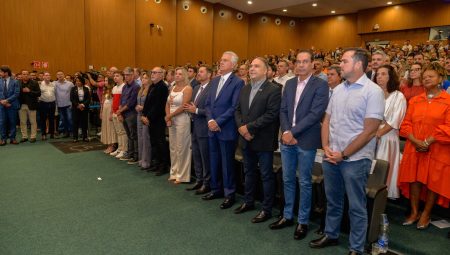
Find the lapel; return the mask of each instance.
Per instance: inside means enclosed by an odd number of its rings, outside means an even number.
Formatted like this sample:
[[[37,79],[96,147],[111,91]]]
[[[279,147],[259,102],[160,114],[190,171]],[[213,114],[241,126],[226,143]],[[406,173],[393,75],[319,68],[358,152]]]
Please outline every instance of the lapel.
[[[206,96],[211,86],[210,82],[203,90],[199,96],[198,100],[197,100],[199,105],[200,104],[202,103],[200,102],[204,102],[206,99],[205,94]],[[199,87],[198,85],[197,87]]]
[[[195,102],[195,100],[197,93],[201,86],[196,86],[193,90],[192,97],[191,101],[194,102]]]
[[[218,96],[215,99],[216,102],[221,96],[224,92],[224,91],[226,88],[231,82],[234,77],[234,75],[232,72],[226,81],[221,89],[221,91],[220,91]],[[219,81],[218,86],[220,83],[220,79],[219,77]],[[217,93],[218,85],[217,87],[216,91]]]
[[[312,89],[314,80],[315,79],[317,78],[313,75],[312,75],[307,84],[306,84],[301,96],[298,103],[296,107],[298,108],[302,101],[305,97],[308,92]]]
[[[249,109],[249,111],[252,109],[255,104],[255,103],[258,99],[263,91],[268,85],[268,80],[266,80],[261,86],[255,95]],[[248,97],[245,97],[249,99],[249,94]],[[250,90],[251,92],[251,89]],[[248,106],[248,103],[247,104]]]

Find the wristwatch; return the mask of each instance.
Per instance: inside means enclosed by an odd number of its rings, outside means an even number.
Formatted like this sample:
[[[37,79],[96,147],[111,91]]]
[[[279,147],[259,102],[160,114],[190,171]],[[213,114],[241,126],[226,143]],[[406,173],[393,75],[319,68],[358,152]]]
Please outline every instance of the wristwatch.
[[[342,158],[344,160],[348,160],[349,158],[349,157],[344,155],[344,151],[341,152]]]

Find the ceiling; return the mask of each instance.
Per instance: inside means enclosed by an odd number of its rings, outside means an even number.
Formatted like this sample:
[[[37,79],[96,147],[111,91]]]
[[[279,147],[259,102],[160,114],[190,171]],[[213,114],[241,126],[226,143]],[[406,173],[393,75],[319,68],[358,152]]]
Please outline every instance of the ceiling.
[[[233,8],[249,14],[260,13],[267,13],[277,15],[295,17],[311,17],[333,15],[352,13],[355,13],[360,10],[386,6],[388,1],[391,1],[393,5],[419,1],[420,0],[252,0],[253,4],[249,5],[246,0],[204,0],[211,3],[219,3]],[[311,6],[313,3],[317,3],[316,7]],[[287,12],[283,12],[283,9],[287,9]],[[334,10],[335,14],[330,13]]]

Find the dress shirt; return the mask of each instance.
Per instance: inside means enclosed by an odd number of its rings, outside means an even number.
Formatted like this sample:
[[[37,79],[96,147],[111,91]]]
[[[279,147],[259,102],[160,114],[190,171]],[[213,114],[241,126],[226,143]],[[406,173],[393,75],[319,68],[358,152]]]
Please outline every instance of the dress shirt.
[[[252,102],[255,96],[260,89],[260,88],[265,81],[265,79],[258,81],[254,83],[251,80],[251,89],[249,99],[249,109],[250,107]]]
[[[284,74],[286,75],[280,77],[280,76],[274,78],[274,82],[275,81],[280,84],[284,87],[286,82],[288,81],[286,80],[288,80],[294,77],[295,76],[292,76],[287,73],[288,74]]]
[[[312,75],[311,73],[305,80],[301,81],[300,78],[301,77],[298,77],[297,90],[296,88],[295,102],[294,107],[293,118],[292,127],[295,127],[296,123],[296,110],[300,99],[305,87],[307,87],[306,86]]]
[[[232,72],[230,72],[226,74],[221,76],[221,81],[223,82],[219,82],[219,86],[218,86],[216,94],[216,99],[220,93],[220,92],[223,88],[223,87],[230,76]]]
[[[342,152],[357,136],[361,134],[364,129],[364,119],[369,118],[383,120],[384,116],[385,100],[384,93],[380,87],[372,81],[364,74],[355,83],[351,84],[346,81],[334,88],[333,93],[327,108],[326,113],[330,115],[329,141],[329,145],[332,151],[338,151]],[[355,161],[363,159],[373,159],[376,145],[376,138],[374,137],[371,141],[358,151],[349,156],[349,161]]]
[[[53,102],[56,100],[55,91],[55,85],[53,82],[49,82],[48,84],[44,81],[43,80],[40,84],[41,96],[40,96],[38,101],[50,103],[48,102]]]
[[[64,80],[64,82],[56,81],[55,84],[55,93],[57,105],[57,107],[66,107],[71,105],[70,94],[71,88],[75,85],[71,82]]]

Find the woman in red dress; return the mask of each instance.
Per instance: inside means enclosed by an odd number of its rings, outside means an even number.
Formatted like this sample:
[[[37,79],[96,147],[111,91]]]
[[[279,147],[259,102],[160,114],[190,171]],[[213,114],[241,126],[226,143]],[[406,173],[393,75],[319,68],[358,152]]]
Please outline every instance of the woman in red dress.
[[[400,86],[400,90],[404,95],[408,103],[412,97],[422,94],[425,90],[422,84],[421,77],[422,65],[419,63],[413,63],[409,71],[408,78],[405,83],[401,84]]]
[[[398,185],[403,195],[410,198],[411,208],[411,213],[406,219],[403,225],[410,225],[417,222],[417,229],[423,229],[427,228],[430,222],[430,216],[433,205],[436,203],[444,207],[448,207],[450,199],[450,95],[442,91],[440,85],[446,75],[445,69],[438,62],[433,62],[424,68],[422,75],[422,79],[425,90],[425,92],[411,99],[409,105],[405,118],[401,126],[400,135],[408,139],[405,148],[400,167]],[[425,200],[425,207],[422,213],[419,212],[419,199]]]

